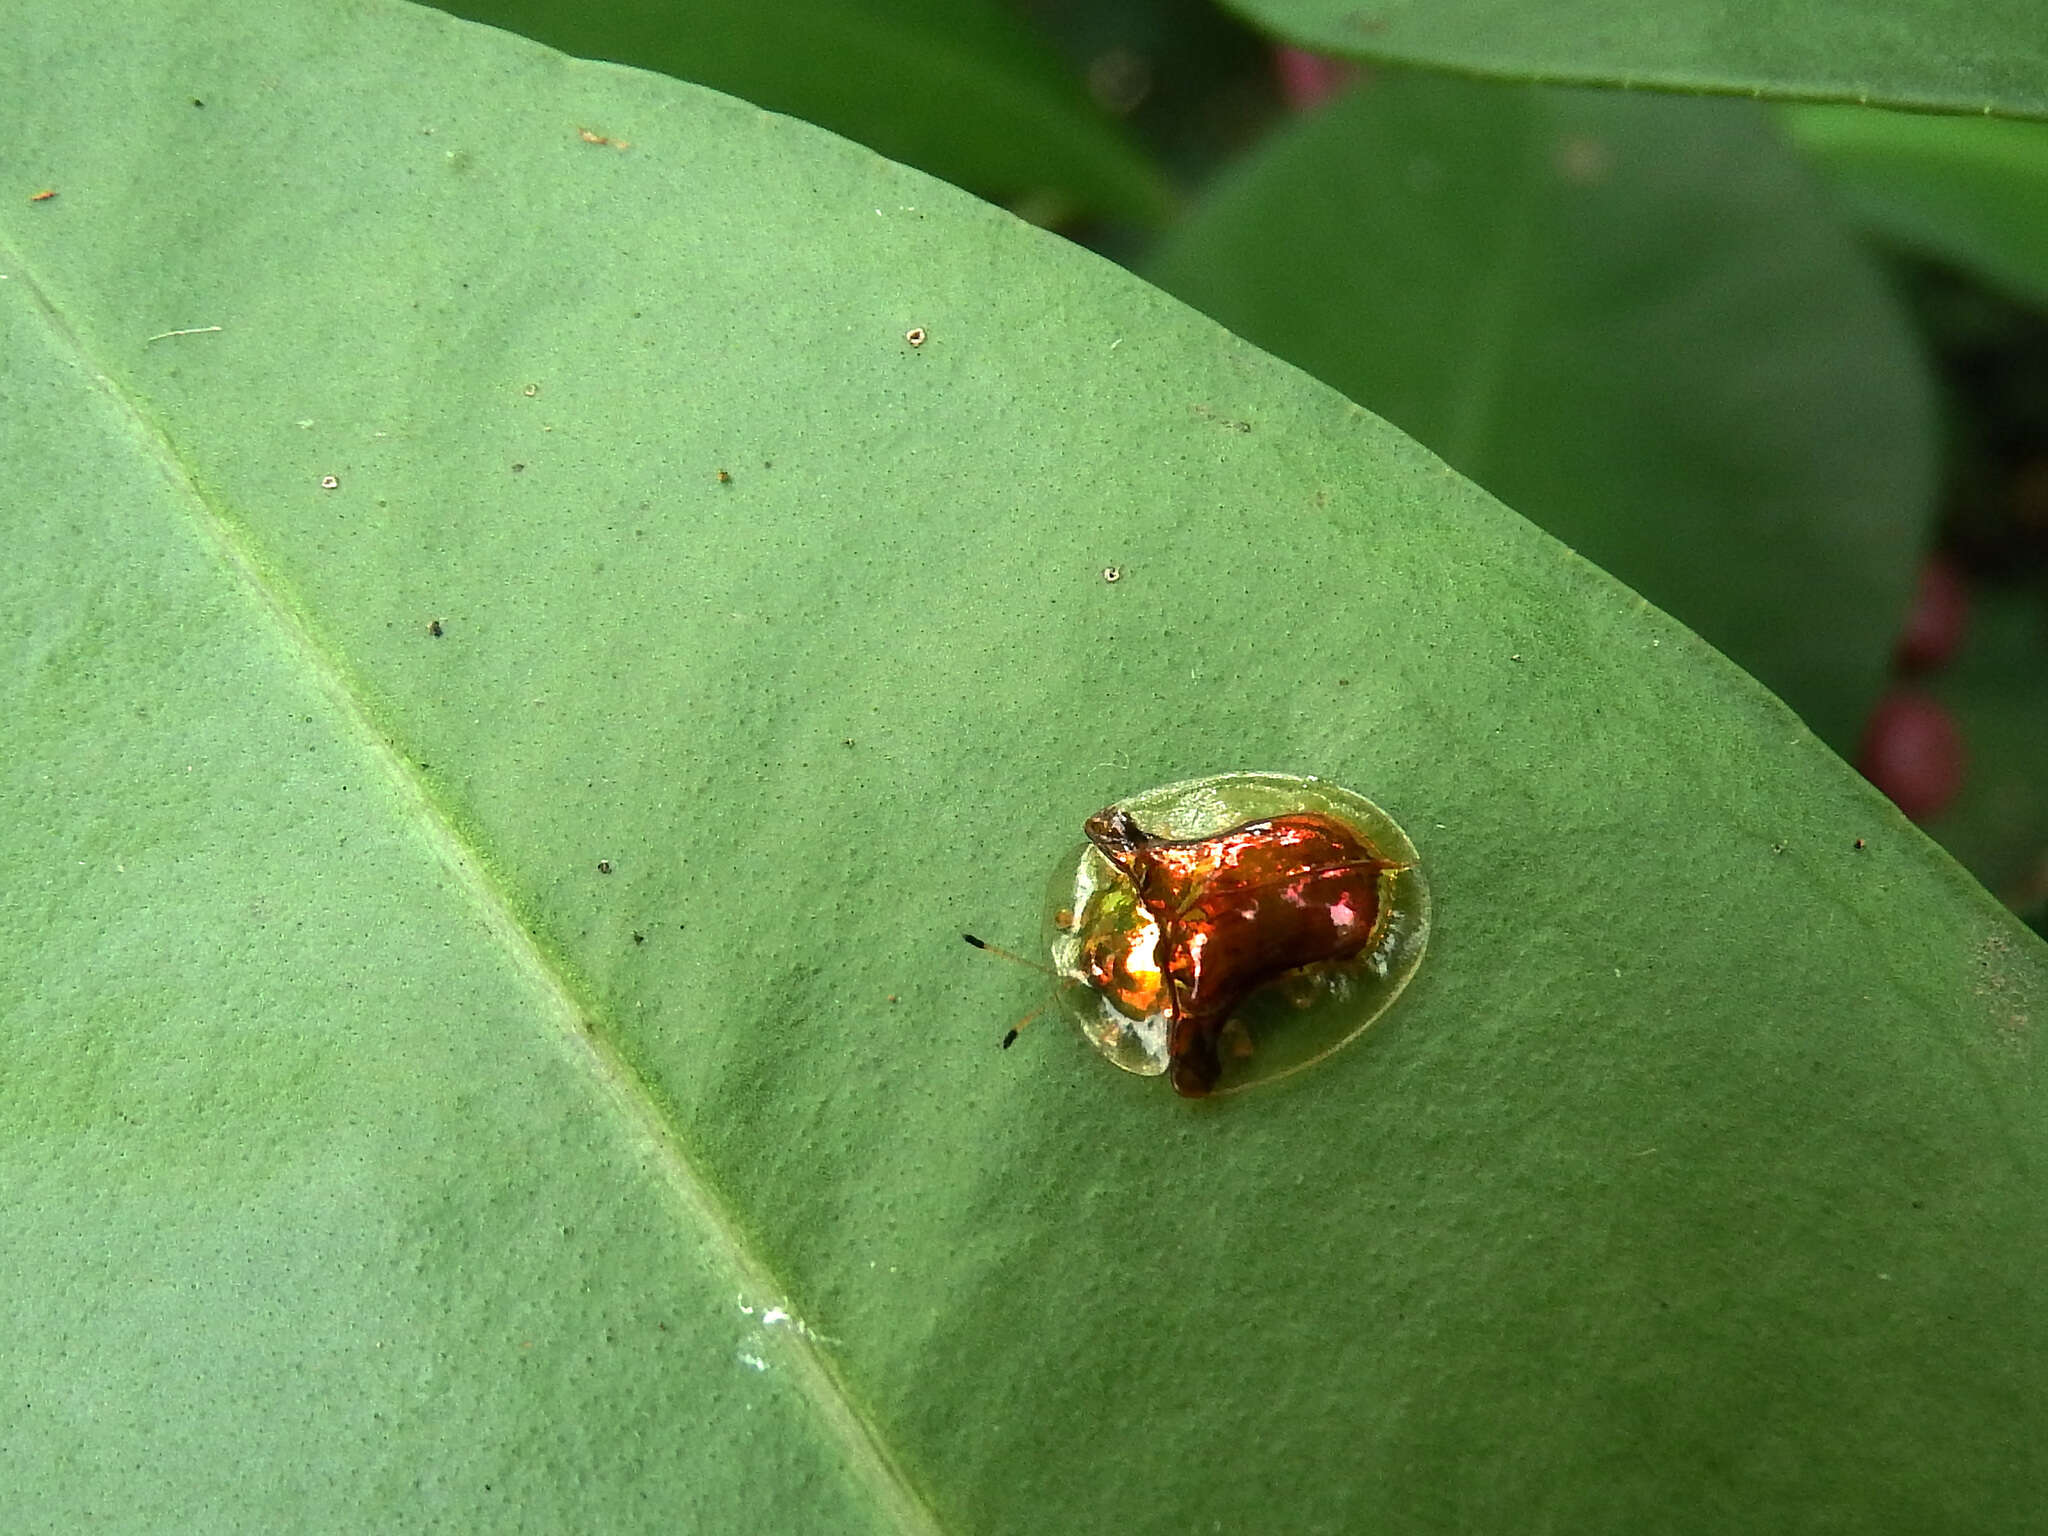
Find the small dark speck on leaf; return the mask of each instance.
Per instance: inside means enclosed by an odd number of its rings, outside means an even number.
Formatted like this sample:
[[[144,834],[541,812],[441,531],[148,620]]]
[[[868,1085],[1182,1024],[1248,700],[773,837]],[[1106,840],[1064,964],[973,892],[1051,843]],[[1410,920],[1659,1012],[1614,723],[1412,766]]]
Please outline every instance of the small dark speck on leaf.
[[[428,633],[435,638],[441,638],[445,632],[442,622],[438,618],[429,622]]]
[[[1351,681],[1349,678],[1341,677],[1335,680],[1338,687],[1349,686]]]
[[[526,466],[523,462],[516,462],[511,465],[512,472],[517,473],[523,472]]]
[[[197,98],[192,98],[192,106],[203,109],[205,105],[204,100]]]
[[[645,944],[646,939],[646,934],[636,931],[632,933],[632,940],[637,945]]]
[[[612,863],[608,860],[599,860],[596,867],[599,874],[609,875],[612,871]]]
[[[725,469],[721,468],[715,473],[719,484],[728,485],[732,483],[733,479],[732,475]]]
[[[1858,837],[1854,842],[1853,848],[1857,851],[1861,851],[1866,849],[1867,845],[1866,840]]]

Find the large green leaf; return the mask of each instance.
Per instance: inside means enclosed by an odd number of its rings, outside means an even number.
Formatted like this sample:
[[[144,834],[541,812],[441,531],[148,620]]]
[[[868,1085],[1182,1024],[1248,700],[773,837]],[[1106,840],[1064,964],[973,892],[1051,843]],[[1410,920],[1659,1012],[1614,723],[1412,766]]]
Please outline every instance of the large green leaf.
[[[1437,68],[1491,78],[1745,95],[2037,118],[2048,117],[2048,33],[2035,0],[1984,0],[1964,6],[1949,0],[1862,0],[1858,3],[1787,6],[1770,0],[1638,3],[1627,0],[1392,0],[1228,0],[1234,9],[1300,46],[1341,55]]]
[[[879,151],[976,191],[1055,215],[1080,211],[1146,223],[1162,222],[1172,210],[1173,193],[1162,175],[1088,97],[1080,83],[1026,26],[988,0],[743,0],[443,0],[441,9],[504,27],[585,57],[634,64],[714,87],[843,133]]]
[[[1913,336],[1876,271],[1754,106],[1484,84],[1410,75],[1374,82],[1278,138],[1221,185],[1154,257],[1151,276],[1244,336],[1294,361],[1429,444],[1459,469],[1690,624],[1780,693],[1827,740],[1847,752],[1882,686],[1934,507],[1933,402]]]
[[[2042,1503],[2042,1018],[2048,953],[1742,674],[1377,420],[1100,261],[864,151],[727,99],[394,5],[35,4],[0,59],[0,137],[18,155],[0,238],[6,885],[0,894],[7,1523],[18,1529],[1060,1530],[1792,1527],[2019,1528]],[[1374,794],[1416,834],[1438,901],[1434,950],[1390,1019],[1320,1069],[1240,1099],[1190,1106],[1045,1028],[994,1049],[1039,984],[959,946],[958,926],[1028,938],[1045,877],[1086,813],[1116,794],[1209,769],[1313,771]],[[577,140],[589,121],[633,142],[625,154]]]

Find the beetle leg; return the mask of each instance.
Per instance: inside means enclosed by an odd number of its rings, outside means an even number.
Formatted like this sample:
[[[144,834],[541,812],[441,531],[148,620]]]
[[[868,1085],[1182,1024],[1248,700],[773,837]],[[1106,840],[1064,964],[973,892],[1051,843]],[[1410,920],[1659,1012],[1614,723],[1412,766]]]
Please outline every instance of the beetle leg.
[[[1169,1030],[1168,1041],[1169,1080],[1176,1093],[1184,1097],[1204,1097],[1212,1092],[1221,1076],[1221,1064],[1217,1048],[1222,1022],[1187,1016],[1176,1009],[1176,1015]]]

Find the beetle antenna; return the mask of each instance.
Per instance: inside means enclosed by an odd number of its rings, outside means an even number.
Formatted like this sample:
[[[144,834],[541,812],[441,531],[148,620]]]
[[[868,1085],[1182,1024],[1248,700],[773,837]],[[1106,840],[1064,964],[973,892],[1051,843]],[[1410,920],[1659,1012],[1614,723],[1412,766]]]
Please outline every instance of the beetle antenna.
[[[963,933],[962,937],[969,945],[1015,963],[1022,965],[1058,979],[1060,974],[1051,967],[1016,954],[972,935]]]
[[[1044,1010],[1042,1006],[1028,1014],[1014,1026],[1006,1032],[1002,1039],[1000,1048],[1007,1050],[1023,1029],[1036,1019]]]
[[[1052,968],[1013,953],[970,934],[963,933],[962,937],[966,943],[975,948],[1038,971],[1058,979],[1060,974]],[[1021,1031],[1044,1011],[1042,1006],[1027,1015],[1005,1033],[1001,1041],[1001,1048],[1006,1050],[1015,1040]]]

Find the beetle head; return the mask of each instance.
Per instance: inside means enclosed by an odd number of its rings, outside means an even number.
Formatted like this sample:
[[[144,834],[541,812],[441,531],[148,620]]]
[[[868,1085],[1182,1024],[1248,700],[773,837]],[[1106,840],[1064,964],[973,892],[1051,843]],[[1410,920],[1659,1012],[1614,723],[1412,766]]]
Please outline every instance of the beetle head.
[[[1090,817],[1084,827],[1087,838],[1112,865],[1127,875],[1135,876],[1134,866],[1140,850],[1156,840],[1142,829],[1128,811],[1112,805]]]

